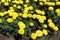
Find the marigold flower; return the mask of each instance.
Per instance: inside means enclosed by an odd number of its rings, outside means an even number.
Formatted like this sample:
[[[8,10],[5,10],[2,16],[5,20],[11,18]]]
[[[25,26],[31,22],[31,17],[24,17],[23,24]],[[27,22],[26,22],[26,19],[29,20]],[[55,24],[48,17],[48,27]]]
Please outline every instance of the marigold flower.
[[[47,28],[47,25],[45,24],[42,25],[44,26],[42,27]]]
[[[55,9],[54,8],[50,6],[50,7],[47,9],[51,11]]]
[[[44,19],[42,18],[40,18],[39,21],[40,23],[44,23]]]
[[[21,9],[21,6],[17,6],[18,9]]]
[[[36,39],[37,38],[37,34],[36,33],[32,33],[31,36],[32,39]]]
[[[28,15],[24,13],[22,16],[23,18],[27,18],[28,16]]]
[[[34,14],[32,16],[33,19],[36,19],[36,16],[38,15]]]
[[[2,0],[0,1],[4,3],[5,1],[6,0]]]
[[[23,29],[27,26],[21,21],[19,21],[18,24],[19,28]]]
[[[39,5],[43,5],[43,2],[39,2]]]
[[[31,18],[32,16],[32,14],[28,14],[28,17]]]
[[[8,2],[4,2],[4,5],[7,6],[10,4]]]
[[[54,31],[58,31],[59,29],[57,26],[53,28]]]
[[[41,30],[37,30],[36,33],[38,37],[42,37],[43,36],[43,32]]]
[[[22,35],[25,33],[24,29],[19,29],[18,32],[21,36]]]
[[[13,22],[13,19],[12,18],[8,18],[7,21],[9,23]]]
[[[44,35],[48,35],[48,31],[44,29],[42,31]]]
[[[34,26],[34,23],[32,22],[29,23],[30,26]]]

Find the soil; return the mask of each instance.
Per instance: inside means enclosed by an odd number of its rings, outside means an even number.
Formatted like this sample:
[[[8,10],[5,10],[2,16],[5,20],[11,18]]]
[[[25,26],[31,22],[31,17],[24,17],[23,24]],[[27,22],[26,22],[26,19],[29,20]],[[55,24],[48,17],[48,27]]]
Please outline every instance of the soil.
[[[9,37],[3,36],[1,33],[0,36],[0,40],[15,40],[13,36],[12,35],[8,38]]]
[[[0,40],[15,40],[13,36],[12,35],[8,38],[9,37],[3,36],[1,33],[0,36]],[[46,37],[45,40],[60,40],[60,33],[59,33],[55,36],[50,38]],[[26,40],[30,40],[28,39],[23,39]]]
[[[46,37],[45,40],[60,40],[60,33],[57,34],[57,35],[50,38]]]

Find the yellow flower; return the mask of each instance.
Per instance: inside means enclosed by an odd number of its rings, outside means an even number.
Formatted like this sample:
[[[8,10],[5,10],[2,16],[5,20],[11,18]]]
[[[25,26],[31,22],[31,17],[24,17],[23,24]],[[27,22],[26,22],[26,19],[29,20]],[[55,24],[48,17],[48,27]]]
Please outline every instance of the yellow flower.
[[[8,15],[8,11],[4,11],[5,16],[7,13]]]
[[[55,5],[54,1],[53,3],[51,3],[52,6],[56,6]]]
[[[60,9],[56,9],[56,11],[55,11],[57,14],[57,16],[60,16]]]
[[[24,3],[24,7],[27,7],[29,5],[25,4]]]
[[[29,6],[29,9],[32,10],[33,10],[33,6]]]
[[[59,29],[57,26],[53,28],[54,31],[58,31]]]
[[[43,27],[46,28],[47,28],[47,24],[43,24]]]
[[[24,2],[29,3],[30,0],[27,0]]]
[[[21,6],[17,6],[18,9],[21,9]]]
[[[0,19],[0,23],[4,22],[2,21],[4,20]]]
[[[60,2],[56,2],[56,5],[60,5]]]
[[[37,14],[33,14],[32,17],[34,20],[37,16]]]
[[[11,0],[6,0],[7,2],[11,2]]]
[[[39,2],[39,5],[43,5],[43,2]]]
[[[37,30],[36,33],[38,37],[42,37],[43,36],[43,32],[41,30]]]
[[[8,8],[12,11],[13,8],[14,11],[13,7]]]
[[[31,36],[32,39],[36,39],[37,38],[37,34],[36,33],[32,33]]]
[[[10,11],[9,16],[13,16],[14,13],[11,12]]]
[[[47,4],[49,6],[55,6],[55,3],[53,2],[45,2],[45,4]]]
[[[22,16],[23,18],[27,18],[28,17],[27,14],[24,13]]]
[[[34,0],[36,2],[39,0]]]
[[[46,5],[50,5],[50,2],[45,2],[44,4]]]
[[[43,0],[41,1],[46,2],[48,0]]]
[[[24,35],[25,31],[24,33],[24,29],[19,29],[18,32],[20,35]]]
[[[2,0],[0,1],[4,3],[5,1],[6,0]]]
[[[50,26],[48,27],[54,28],[55,26],[56,25],[52,22],[51,21],[48,25]]]
[[[28,17],[31,18],[32,16],[32,14],[28,14]]]
[[[56,15],[60,17],[60,13],[59,13]]]
[[[29,7],[25,7],[23,13],[26,14],[28,13],[29,9]]]
[[[5,2],[4,5],[7,6],[10,4],[7,2]]]
[[[28,13],[28,10],[24,10],[23,13],[26,14]]]
[[[52,23],[52,19],[48,19],[49,24],[51,21]]]
[[[16,16],[17,18],[18,14],[19,13],[14,12],[13,11],[13,16]]]
[[[19,4],[19,1],[15,1],[16,4]]]
[[[60,9],[56,9],[55,13],[56,11],[56,13],[60,13]]]
[[[14,13],[13,12],[14,10],[8,10],[9,16],[14,16]]]
[[[50,7],[47,9],[51,11],[55,9],[54,8],[50,6]]]
[[[17,7],[16,3],[15,5],[14,3],[13,7]]]
[[[41,10],[37,10],[39,9],[35,10],[37,14],[41,14]]]
[[[29,9],[29,7],[25,7],[23,13],[26,14],[28,13]]]
[[[30,26],[34,26],[34,23],[32,22],[29,23]]]
[[[40,23],[44,23],[44,19],[42,18],[40,18],[39,21]]]
[[[41,17],[41,15],[37,15],[37,17],[35,18],[40,19]]]
[[[6,13],[0,12],[0,16],[2,16],[6,15]]]
[[[13,19],[15,20],[18,16],[19,15],[15,12],[14,11],[12,18]]]
[[[42,30],[44,31],[42,31],[44,35],[48,35],[48,31],[44,29]]]
[[[25,3],[21,0],[18,2],[21,4]]]
[[[45,20],[46,20],[46,16],[40,16]]]
[[[13,20],[17,19],[17,16],[13,16],[12,19],[15,19]]]
[[[9,23],[13,22],[13,19],[12,18],[8,18],[7,21]]]
[[[19,12],[18,16],[22,16],[24,14],[20,13]]]
[[[19,28],[23,29],[27,26],[21,21],[19,21],[18,24]]]
[[[41,11],[41,15],[45,15],[45,12],[43,11]]]

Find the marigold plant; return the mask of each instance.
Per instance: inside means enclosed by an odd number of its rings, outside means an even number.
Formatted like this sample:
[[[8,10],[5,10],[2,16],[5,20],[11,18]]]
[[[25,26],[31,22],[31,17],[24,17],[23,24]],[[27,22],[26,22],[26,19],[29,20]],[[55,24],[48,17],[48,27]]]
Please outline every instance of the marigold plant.
[[[56,32],[57,34],[60,28],[60,1],[58,0],[0,0],[0,31],[3,35],[10,36],[12,33],[16,38],[17,36],[17,40],[22,40],[28,38],[30,38],[27,40],[41,40],[39,39],[46,40],[44,39],[46,36],[50,36],[49,37],[53,35],[56,35]]]

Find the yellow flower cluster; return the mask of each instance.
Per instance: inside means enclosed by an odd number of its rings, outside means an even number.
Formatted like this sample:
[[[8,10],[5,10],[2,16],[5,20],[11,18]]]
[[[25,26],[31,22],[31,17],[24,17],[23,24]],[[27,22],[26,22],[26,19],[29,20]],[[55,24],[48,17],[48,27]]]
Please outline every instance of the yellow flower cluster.
[[[37,15],[38,14],[45,15],[45,12],[40,10],[36,10]]]
[[[31,34],[31,38],[34,39],[36,39],[38,37],[42,37],[44,35],[42,34],[47,35],[48,35],[48,31],[45,29],[44,28],[41,32],[41,30],[37,30],[36,32]]]
[[[44,5],[42,4],[51,6],[60,5],[60,2],[58,0],[54,0],[57,2],[50,2],[50,0],[39,0],[39,4],[42,5]],[[17,0],[19,1],[15,0],[1,0],[2,4],[3,2],[6,7],[7,5],[8,7],[9,3],[7,3],[12,1],[12,3],[21,4],[23,4],[24,3],[23,0]],[[30,3],[29,2],[31,1],[29,0],[25,0],[25,3]],[[38,0],[33,0],[36,2],[38,2]],[[47,3],[47,1],[48,1],[48,2]]]
[[[40,16],[39,21],[40,23],[44,23],[44,20],[46,20],[46,16]]]
[[[7,21],[9,23],[13,22],[13,19],[12,18],[8,18]]]
[[[50,24],[48,24],[50,28],[51,28],[55,31],[58,31],[58,27],[53,23],[51,19],[48,19],[48,23]]]
[[[56,9],[56,11],[55,11],[60,18],[60,9]]]
[[[1,3],[4,3],[4,6],[8,6],[10,4],[8,2],[12,1],[10,0],[1,0]]]
[[[19,28],[23,29],[27,26],[21,21],[19,21],[18,24]]]
[[[39,5],[43,6],[44,5],[52,6],[59,5],[60,5],[60,2],[57,0],[53,0],[57,2],[50,2],[50,0],[39,0]],[[36,2],[38,2],[38,0],[33,0]]]
[[[14,12],[13,6],[12,8],[11,6],[9,11],[8,9],[8,13],[10,17],[11,15],[12,19],[16,20],[15,19],[18,17],[18,13]]]
[[[3,11],[5,12],[0,12],[0,16],[2,16],[2,17],[6,15],[7,13],[8,15],[7,11]]]
[[[20,0],[16,1],[18,0],[13,0],[12,3],[21,4],[23,4],[24,3],[23,0]],[[25,0],[25,3],[30,3],[29,2],[31,1],[29,0]]]
[[[21,21],[19,21],[18,24],[19,28],[18,33],[22,35],[24,34],[24,30],[26,27],[26,25]]]
[[[55,0],[56,2],[50,2],[50,0],[39,0],[39,3],[38,0],[32,0],[33,2],[36,2],[33,4],[32,5],[30,4],[31,2],[30,0],[1,0],[0,4],[4,3],[3,4],[5,7],[9,7],[9,9],[2,12],[1,10],[0,15],[1,17],[3,17],[7,15],[9,16],[9,18],[8,17],[6,21],[9,23],[11,23],[14,22],[14,20],[18,19],[18,17],[21,17],[24,20],[24,19],[28,19],[29,18],[29,21],[31,21],[31,22],[29,22],[29,24],[28,25],[31,26],[32,29],[35,26],[35,23],[32,20],[37,20],[38,26],[41,26],[39,24],[42,24],[43,29],[41,30],[40,29],[36,30],[36,32],[35,31],[33,33],[31,33],[30,37],[34,40],[38,37],[41,37],[45,35],[48,35],[48,30],[46,28],[48,28],[49,27],[52,28],[54,31],[58,31],[59,29],[58,26],[55,25],[53,22],[53,20],[52,19],[49,19],[47,18],[47,16],[46,16],[46,11],[45,11],[47,9],[48,12],[51,12],[55,10],[55,11],[60,18],[60,9],[59,8],[57,9],[56,10],[54,8],[55,5],[60,5],[60,2],[58,0]],[[20,35],[24,35],[25,33],[26,24],[24,22],[22,22],[22,20],[17,23],[18,26],[19,28],[18,32]],[[48,6],[47,8],[44,7],[44,9],[41,9],[39,7],[47,5]],[[2,19],[0,19],[0,23],[2,23],[3,21]],[[45,21],[48,21],[48,24],[45,24]],[[37,5],[34,5],[35,3],[38,3],[38,6]],[[37,6],[37,8],[34,7]],[[12,6],[10,6],[11,4]],[[18,10],[16,11],[16,10]],[[22,11],[20,12],[20,11]],[[32,19],[30,20],[30,19]],[[48,20],[47,19],[48,19]]]

